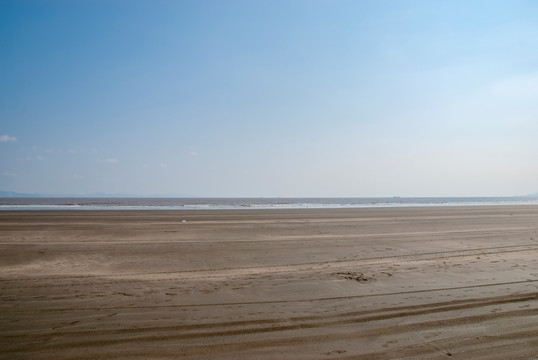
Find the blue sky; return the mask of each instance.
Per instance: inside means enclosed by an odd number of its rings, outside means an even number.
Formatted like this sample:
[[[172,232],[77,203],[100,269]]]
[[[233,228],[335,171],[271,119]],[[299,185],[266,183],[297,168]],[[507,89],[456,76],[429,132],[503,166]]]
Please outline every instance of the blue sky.
[[[0,190],[72,194],[100,192],[145,195],[171,193],[198,196],[506,196],[538,192],[538,2],[532,1],[86,1],[2,1],[0,5]]]

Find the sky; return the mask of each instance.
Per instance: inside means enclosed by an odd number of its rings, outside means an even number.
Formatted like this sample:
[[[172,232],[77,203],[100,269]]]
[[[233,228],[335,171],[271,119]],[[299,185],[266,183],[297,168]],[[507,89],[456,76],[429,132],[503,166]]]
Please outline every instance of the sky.
[[[112,1],[0,1],[0,190],[33,193],[81,195],[99,192],[150,195],[172,194],[185,196],[242,197],[497,196],[521,195],[538,192],[538,1],[340,1],[336,0],[206,1],[122,0]]]

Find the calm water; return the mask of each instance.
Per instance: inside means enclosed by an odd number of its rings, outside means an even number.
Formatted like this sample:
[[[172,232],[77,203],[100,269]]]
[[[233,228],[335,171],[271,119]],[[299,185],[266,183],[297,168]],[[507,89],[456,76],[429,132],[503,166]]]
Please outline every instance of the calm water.
[[[472,197],[450,198],[403,198],[395,197],[393,198],[0,198],[0,210],[152,210],[192,210],[215,209],[281,209],[320,208],[357,208],[390,207],[435,206],[508,205],[538,205],[538,197]]]

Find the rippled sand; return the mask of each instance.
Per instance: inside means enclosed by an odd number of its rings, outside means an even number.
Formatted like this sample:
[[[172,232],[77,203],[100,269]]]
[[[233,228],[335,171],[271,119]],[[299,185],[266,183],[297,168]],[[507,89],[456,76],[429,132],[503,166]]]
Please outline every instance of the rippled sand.
[[[39,212],[0,212],[0,358],[5,359],[328,359],[448,359],[483,359],[534,358],[538,352],[538,206],[494,206],[490,207],[464,207],[314,210]]]

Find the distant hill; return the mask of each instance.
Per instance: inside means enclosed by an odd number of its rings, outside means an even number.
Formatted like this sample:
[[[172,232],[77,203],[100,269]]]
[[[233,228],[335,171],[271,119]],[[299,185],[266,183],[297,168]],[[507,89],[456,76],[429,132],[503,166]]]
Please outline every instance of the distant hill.
[[[136,195],[128,194],[112,194],[102,193],[98,192],[100,193],[93,193],[80,195],[72,196],[65,196],[68,197],[80,197],[99,198],[122,198],[133,197],[137,197]]]
[[[115,193],[117,194],[103,193],[96,193],[72,195],[73,194],[55,194],[33,193],[22,193],[10,191],[0,191],[0,198],[44,198],[48,197],[55,198],[53,197],[62,198],[130,198],[145,198],[160,197],[164,198],[185,197],[193,197],[188,195],[178,194],[157,194],[142,196],[141,195],[125,194]]]
[[[535,193],[527,195],[529,197],[538,197],[538,193]]]
[[[10,191],[0,191],[0,197],[11,197],[15,198],[34,197],[46,197],[51,195],[39,194],[22,193]]]

